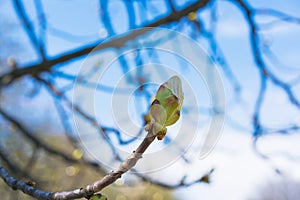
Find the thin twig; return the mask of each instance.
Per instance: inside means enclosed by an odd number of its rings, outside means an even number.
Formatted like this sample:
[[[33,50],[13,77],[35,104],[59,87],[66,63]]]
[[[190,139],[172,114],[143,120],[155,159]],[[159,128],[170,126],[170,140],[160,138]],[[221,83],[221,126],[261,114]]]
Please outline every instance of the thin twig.
[[[100,191],[105,187],[111,184],[121,177],[121,176],[136,165],[137,161],[141,158],[143,154],[149,146],[154,140],[156,136],[152,134],[152,131],[150,130],[145,138],[135,151],[123,162],[120,165],[117,169],[111,172],[98,181],[95,182],[89,185],[84,188],[65,192],[58,192],[54,194],[54,199],[60,200],[73,199],[77,198],[86,197],[92,194]]]
[[[24,30],[25,30],[32,43],[34,47],[38,52],[44,61],[46,56],[44,45],[37,37],[35,33],[34,28],[31,22],[30,21],[29,17],[26,12],[23,3],[19,0],[15,0],[13,1],[15,9],[24,26]]]
[[[124,161],[120,165],[117,169],[111,172],[105,176],[101,179],[89,185],[84,188],[77,189],[70,191],[57,192],[53,193],[43,191],[29,185],[22,181],[16,179],[8,174],[8,173],[0,164],[0,177],[5,181],[7,185],[16,190],[20,190],[29,195],[38,199],[47,200],[64,200],[81,198],[90,196],[90,195],[100,191],[105,187],[113,183],[125,173],[129,170],[135,166],[139,159],[141,159],[143,154],[149,146],[154,140],[156,136],[152,132],[151,128],[147,135],[142,142],[134,152]]]

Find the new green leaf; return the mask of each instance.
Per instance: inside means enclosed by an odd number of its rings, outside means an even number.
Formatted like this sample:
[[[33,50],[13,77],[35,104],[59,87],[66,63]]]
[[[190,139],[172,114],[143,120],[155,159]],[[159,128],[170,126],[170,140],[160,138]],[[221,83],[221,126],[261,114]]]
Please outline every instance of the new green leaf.
[[[166,126],[169,126],[175,123],[179,119],[180,115],[180,110],[182,106],[183,102],[183,96],[181,80],[178,76],[173,76],[166,82],[162,84],[159,88],[151,105],[148,113],[145,117],[146,123],[147,123],[146,130],[149,130],[151,126],[153,133],[157,136],[159,140],[163,139],[167,131]]]
[[[104,194],[99,194],[101,193],[97,194],[93,194],[89,199],[90,200],[107,200],[108,199],[106,195]]]

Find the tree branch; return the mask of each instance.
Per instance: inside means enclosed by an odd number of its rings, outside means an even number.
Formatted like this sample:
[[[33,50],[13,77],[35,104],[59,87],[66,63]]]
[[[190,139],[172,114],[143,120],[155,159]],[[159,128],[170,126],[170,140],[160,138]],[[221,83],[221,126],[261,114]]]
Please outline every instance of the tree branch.
[[[111,184],[121,177],[121,176],[136,165],[137,161],[141,158],[143,154],[149,146],[154,140],[156,136],[152,134],[152,130],[150,130],[145,138],[135,151],[123,162],[120,165],[117,169],[111,172],[98,181],[95,182],[85,187],[85,188],[73,190],[74,191],[60,192],[54,193],[54,199],[62,200],[79,198],[84,197],[86,197],[90,195],[100,191],[105,187]]]
[[[47,200],[63,200],[74,199],[78,198],[87,197],[95,193],[101,191],[105,187],[113,183],[125,173],[129,170],[135,166],[139,159],[141,159],[143,154],[149,146],[154,140],[156,136],[152,132],[151,128],[147,135],[142,142],[134,152],[124,161],[120,165],[117,169],[111,172],[105,176],[101,179],[89,185],[84,188],[77,189],[70,191],[57,192],[53,193],[43,191],[29,185],[22,181],[16,179],[8,174],[8,173],[0,164],[0,177],[4,180],[7,185],[16,190],[20,190],[29,195],[38,199]]]
[[[263,54],[260,48],[260,43],[259,30],[257,24],[255,20],[255,16],[257,10],[253,9],[249,4],[242,0],[233,1],[239,8],[243,13],[248,24],[250,32],[249,34],[250,36],[251,47],[256,67],[259,71],[261,83],[258,96],[257,95],[254,111],[252,115],[253,133],[252,133],[254,138],[253,143],[253,148],[256,153],[264,159],[268,160],[269,158],[268,156],[260,152],[257,146],[257,142],[260,136],[269,132],[263,125],[260,118],[260,113],[265,97],[267,89],[267,81],[269,80],[276,86],[283,90],[287,96],[291,104],[295,106],[296,109],[300,110],[300,102],[295,94],[292,89],[290,85],[279,78],[269,69],[263,58]],[[284,15],[283,13],[269,10],[273,15]],[[274,168],[277,173],[282,173],[276,166],[272,168]],[[286,131],[292,131],[296,129],[292,128],[293,129],[286,129]],[[286,133],[284,130],[278,130],[282,133]],[[262,14],[259,11],[258,14]]]
[[[23,181],[15,179],[14,177],[10,176],[6,170],[0,164],[0,176],[8,186],[12,188],[14,190],[20,190],[29,195],[37,199],[46,200],[52,199],[52,193],[50,192],[46,192],[36,189],[36,188],[29,185]]]
[[[0,108],[0,114],[7,120],[14,125],[19,129],[21,134],[22,134],[27,138],[34,144],[47,152],[51,154],[62,158],[66,161],[70,163],[84,163],[89,165],[98,169],[100,169],[101,166],[99,164],[95,163],[85,160],[77,160],[58,150],[50,146],[43,142],[35,136],[28,130],[18,121],[13,117]]]
[[[251,6],[247,4],[242,0],[238,0],[235,2],[239,7],[242,11],[249,25],[251,46],[255,62],[260,74],[261,80],[260,90],[257,98],[255,107],[253,115],[253,128],[254,126],[253,135],[255,138],[263,134],[264,130],[260,120],[260,110],[262,106],[264,99],[267,87],[267,80],[269,80],[275,85],[280,88],[285,92],[289,99],[290,103],[300,110],[300,102],[295,95],[292,90],[291,86],[280,79],[270,70],[268,68],[262,56],[262,53],[259,46],[259,41],[260,43],[258,29],[254,18],[256,13]]]
[[[43,43],[40,41],[38,39],[35,33],[29,18],[26,13],[25,9],[22,2],[19,0],[15,0],[13,1],[16,12],[19,16],[21,20],[24,25],[24,28],[34,47],[38,52],[44,61],[46,59],[45,56],[45,49]]]
[[[126,35],[119,37],[103,42],[103,40],[95,42],[96,43],[68,52],[66,52],[51,59],[42,61],[42,62],[22,67],[22,68],[15,69],[7,73],[0,76],[0,86],[6,86],[17,80],[19,78],[25,75],[36,76],[40,73],[50,71],[53,66],[59,63],[63,63],[88,54],[93,50],[99,51],[110,48],[114,48],[119,49],[123,47],[128,41],[133,40],[139,36],[140,36],[153,29],[140,29],[133,31]],[[194,12],[206,6],[210,0],[205,0],[201,1],[198,1],[186,7],[181,10],[177,11],[171,13],[165,17],[153,22],[140,27],[141,28],[152,27],[156,27],[176,21],[180,20],[183,17],[187,15],[191,12]]]

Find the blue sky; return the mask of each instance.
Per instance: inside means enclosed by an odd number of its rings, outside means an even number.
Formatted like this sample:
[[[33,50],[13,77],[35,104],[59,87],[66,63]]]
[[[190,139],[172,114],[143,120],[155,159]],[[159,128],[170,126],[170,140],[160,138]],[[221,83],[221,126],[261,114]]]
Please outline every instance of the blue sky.
[[[220,168],[220,176],[226,175],[226,180],[233,179],[227,188],[221,180],[216,180],[216,184],[210,189],[205,186],[201,187],[201,192],[193,187],[191,190],[197,194],[204,193],[212,199],[216,199],[227,194],[230,199],[242,199],[246,197],[241,193],[251,190],[249,184],[244,184],[239,194],[235,196],[227,191],[239,185],[235,182],[243,181],[242,178],[251,179],[254,185],[257,178],[266,172],[268,177],[273,175],[269,166],[254,155],[251,149],[251,116],[259,85],[258,71],[255,67],[249,43],[248,27],[244,18],[237,7],[226,1],[218,1],[219,17],[216,37],[233,71],[243,88],[240,99],[236,102],[229,82],[221,72],[226,93],[227,109],[226,115],[243,127],[233,131],[229,120],[226,121],[223,135],[220,140],[220,144],[215,153],[203,162],[195,161],[198,170],[203,164],[206,170],[213,165]],[[107,34],[99,18],[98,1],[81,1],[77,0],[71,1],[43,0],[43,7],[47,16],[48,30],[46,35],[47,41],[47,52],[50,57],[81,46],[85,44],[92,43],[105,38]],[[273,64],[269,66],[277,75],[286,80],[299,76],[300,68],[299,50],[300,46],[300,26],[284,22],[276,28],[265,30],[261,32],[267,42],[271,43],[273,50],[287,67]],[[300,112],[290,105],[286,96],[281,90],[268,83],[269,88],[262,111],[262,119],[265,123],[276,127],[288,123],[296,122],[300,123]],[[4,16],[0,22],[5,24],[5,20],[10,23],[16,25],[16,28],[3,30],[0,35],[22,44],[21,51],[16,52],[17,61],[21,64],[34,62],[38,59],[32,48],[27,48],[30,44],[15,15],[11,1],[1,1],[0,6],[1,17]],[[281,1],[277,0],[254,0],[249,2],[253,7],[272,8],[280,10],[299,17],[300,2],[296,0]],[[122,33],[128,30],[128,21],[124,6],[120,1],[110,1],[111,17],[116,21],[113,25],[117,33]],[[190,81],[193,89],[197,91],[205,88],[205,84],[201,83],[201,88],[193,75],[192,70],[186,73],[178,64],[178,59],[168,56],[166,52],[161,52],[159,56],[162,64],[173,66],[177,72],[185,74],[185,78]],[[154,5],[147,8],[151,11],[142,10],[136,16],[138,25],[142,19],[158,17],[166,11],[163,1],[155,0]],[[51,107],[42,95],[31,100],[18,105],[24,114],[32,112],[28,105],[34,106],[37,102],[41,108],[46,108],[50,111]],[[279,143],[283,138],[270,138],[271,143],[265,145],[266,149],[277,151],[271,147],[276,146],[285,147],[281,150],[291,153],[299,152],[294,143],[289,146],[284,145],[290,141],[288,139],[285,144]],[[94,106],[99,111],[99,120],[109,125],[112,123],[111,117],[102,114],[110,112],[109,96],[106,96],[107,104]],[[109,73],[102,81],[106,84],[111,86],[118,81],[122,72],[119,67]],[[76,74],[82,67],[82,58],[63,68],[63,71]],[[26,8],[33,22],[38,25],[33,1],[26,1]],[[252,178],[243,173],[243,167],[247,167],[245,163],[249,160],[248,167],[254,169],[258,165],[258,172],[251,171]],[[298,165],[284,159],[283,169],[294,169]],[[108,51],[103,53],[107,58],[100,57],[98,61],[106,63],[115,52]],[[209,100],[202,101],[208,96],[200,92],[196,92],[201,103],[207,105]],[[200,13],[204,20],[207,19],[207,10]],[[300,99],[299,85],[293,89]],[[222,153],[223,149],[233,152],[233,156]],[[200,120],[203,124],[209,119],[205,116],[201,116]],[[98,92],[95,98],[104,98],[104,93]],[[299,136],[285,136],[294,142]],[[223,190],[218,194],[214,194],[213,190],[217,188]],[[261,17],[261,23],[267,22],[270,18]],[[204,48],[208,45],[202,40],[198,41]],[[9,49],[4,55],[14,54]],[[178,3],[178,8],[183,5],[184,0]],[[280,165],[281,157],[274,161]],[[34,114],[37,118],[43,111]],[[135,4],[137,9],[142,5]],[[235,158],[236,162],[228,163]],[[59,81],[59,86],[65,83]],[[178,193],[183,196],[184,191]],[[182,32],[187,35],[187,30]],[[42,31],[38,27],[37,32]],[[119,65],[116,61],[113,65]],[[156,146],[159,150],[162,146]]]

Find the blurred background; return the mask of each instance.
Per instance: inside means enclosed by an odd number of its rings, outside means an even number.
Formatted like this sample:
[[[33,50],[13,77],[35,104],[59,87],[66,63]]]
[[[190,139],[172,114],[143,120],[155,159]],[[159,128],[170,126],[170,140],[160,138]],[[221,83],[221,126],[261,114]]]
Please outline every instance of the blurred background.
[[[300,134],[300,62],[298,54],[300,47],[300,2],[295,0],[250,0],[201,0],[197,1],[179,0],[87,0],[38,0],[34,1],[16,0],[2,0],[0,7],[0,164],[13,176],[20,180],[33,182],[37,188],[53,192],[80,188],[99,179],[105,174],[118,166],[138,145],[146,134],[144,130],[144,117],[158,86],[176,74],[182,79],[184,101],[179,122],[168,128],[168,135],[161,141],[155,140],[133,171],[126,174],[119,180],[102,191],[111,199],[149,199],[153,200],[176,199],[224,199],[241,200],[300,199]],[[18,191],[13,190],[0,180],[0,190],[3,199],[34,199]]]

